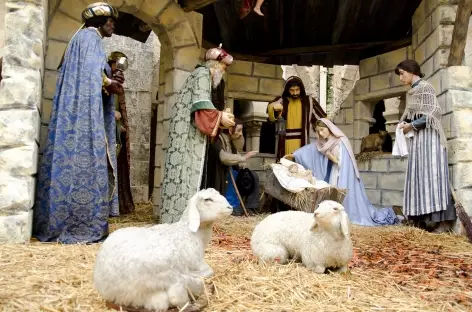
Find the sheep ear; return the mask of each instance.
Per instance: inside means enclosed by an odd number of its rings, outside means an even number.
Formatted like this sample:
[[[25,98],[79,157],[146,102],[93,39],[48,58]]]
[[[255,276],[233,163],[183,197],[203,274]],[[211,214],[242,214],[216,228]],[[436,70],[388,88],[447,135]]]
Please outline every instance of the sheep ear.
[[[192,199],[189,204],[188,211],[188,220],[189,224],[188,226],[190,230],[190,231],[194,232],[194,233],[198,231],[200,224],[200,215],[197,206],[197,199]]]
[[[350,238],[349,220],[346,212],[343,211],[341,214],[341,226],[340,224],[341,231],[344,237],[346,238]]]

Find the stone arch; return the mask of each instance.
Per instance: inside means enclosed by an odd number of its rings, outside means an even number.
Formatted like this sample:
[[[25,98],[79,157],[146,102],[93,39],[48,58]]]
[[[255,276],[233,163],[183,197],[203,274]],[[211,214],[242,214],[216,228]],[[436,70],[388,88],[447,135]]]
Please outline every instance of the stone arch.
[[[154,206],[154,215],[158,216],[158,208],[160,201],[160,185],[162,181],[165,154],[168,144],[167,140],[171,109],[176,100],[178,91],[186,78],[200,61],[202,26],[202,16],[196,12],[185,13],[179,5],[173,0],[105,0],[120,11],[134,15],[148,25],[158,37],[161,44],[161,51],[158,77],[153,77],[152,103],[157,106],[157,136],[156,145],[149,148],[155,148],[155,168],[149,168],[154,171],[154,190],[152,195]],[[46,119],[50,113],[57,76],[57,67],[68,43],[81,24],[81,12],[88,5],[98,1],[94,0],[49,0],[47,46],[45,65],[45,74],[43,90],[44,99],[43,110],[46,111],[42,114]],[[43,120],[41,136],[44,143],[47,132],[47,126]]]

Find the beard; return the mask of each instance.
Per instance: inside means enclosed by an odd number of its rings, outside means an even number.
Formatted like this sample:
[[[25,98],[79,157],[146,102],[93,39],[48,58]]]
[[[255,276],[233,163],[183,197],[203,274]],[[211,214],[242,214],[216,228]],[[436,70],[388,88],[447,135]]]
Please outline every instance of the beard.
[[[212,80],[213,88],[215,88],[216,89],[221,82],[224,73],[220,69],[216,69],[213,74],[212,76]]]
[[[299,95],[291,95],[290,97],[293,99],[298,99],[299,97]]]

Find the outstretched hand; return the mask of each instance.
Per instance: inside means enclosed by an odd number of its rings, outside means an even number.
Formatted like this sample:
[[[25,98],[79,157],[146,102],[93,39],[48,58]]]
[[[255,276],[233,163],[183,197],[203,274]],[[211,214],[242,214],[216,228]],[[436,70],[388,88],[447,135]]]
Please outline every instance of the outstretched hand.
[[[120,70],[115,70],[115,72],[113,74],[113,79],[114,79],[120,83],[121,84],[123,84],[125,81],[124,75],[122,71]]]

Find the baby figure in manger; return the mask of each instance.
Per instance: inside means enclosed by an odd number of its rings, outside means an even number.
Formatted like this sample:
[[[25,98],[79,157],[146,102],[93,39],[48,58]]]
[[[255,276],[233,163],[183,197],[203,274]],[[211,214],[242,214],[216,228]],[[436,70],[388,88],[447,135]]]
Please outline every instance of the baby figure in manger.
[[[283,158],[296,161],[295,162],[312,171],[316,179],[324,181],[338,188],[347,189],[348,192],[344,200],[343,204],[351,222],[358,225],[365,226],[372,226],[391,225],[399,223],[397,216],[391,207],[383,208],[377,208],[373,206],[367,196],[364,185],[360,176],[354,154],[349,141],[345,134],[329,120],[325,118],[316,119],[312,118],[312,126],[316,134],[315,141],[297,150],[292,154],[287,155]]]

